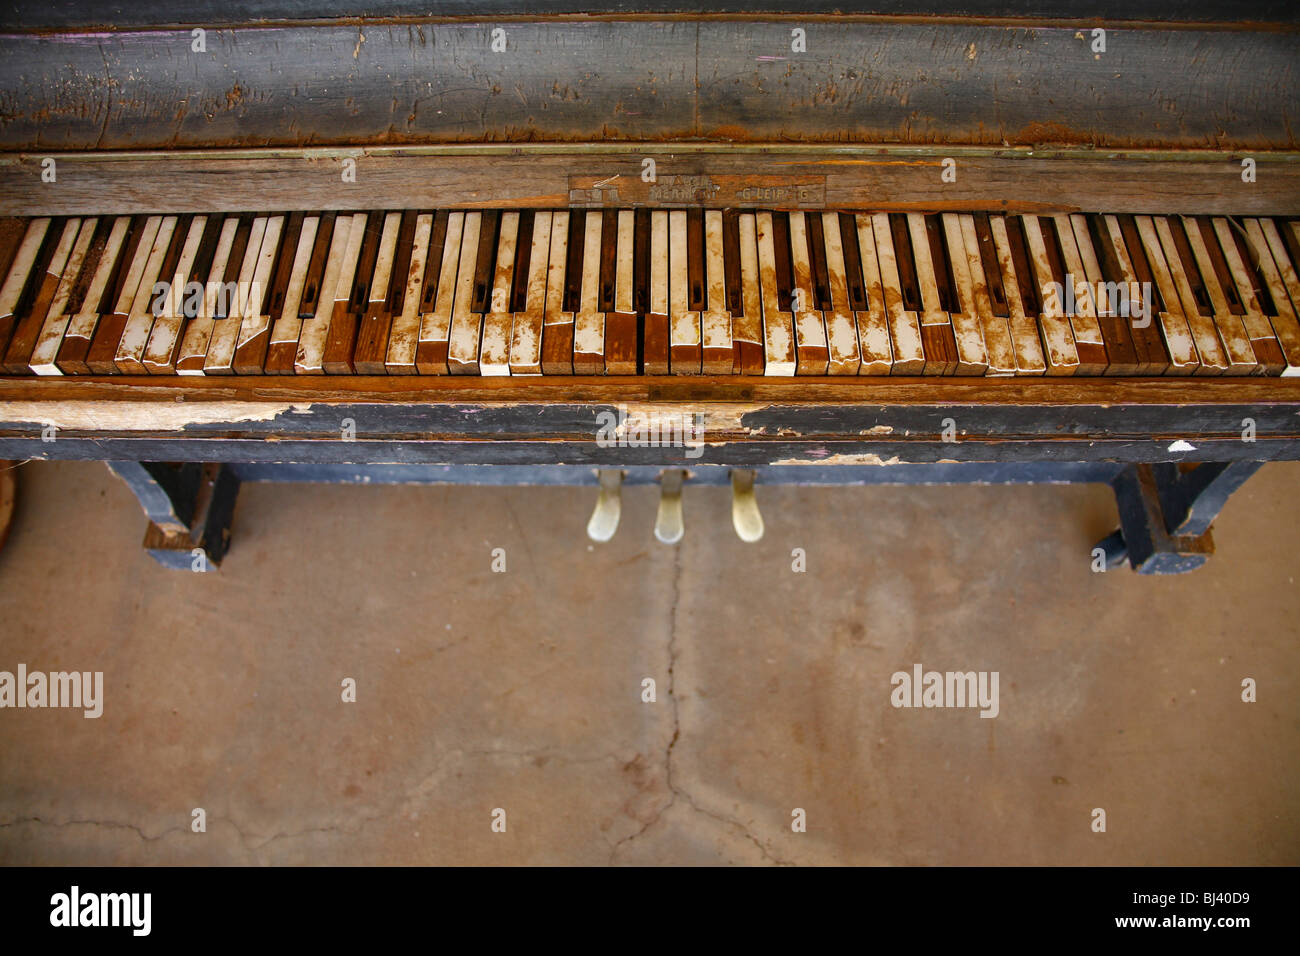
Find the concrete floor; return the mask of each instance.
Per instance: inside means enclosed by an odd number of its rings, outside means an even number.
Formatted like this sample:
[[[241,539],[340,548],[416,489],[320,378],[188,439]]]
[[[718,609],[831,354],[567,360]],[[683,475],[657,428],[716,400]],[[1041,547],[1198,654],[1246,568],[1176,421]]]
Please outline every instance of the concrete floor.
[[[97,462],[22,465],[18,515],[0,562],[0,670],[103,670],[106,704],[98,721],[67,710],[0,710],[0,863],[139,864],[752,864],[1300,864],[1300,696],[1295,542],[1300,536],[1299,464],[1268,465],[1231,501],[1215,528],[1218,553],[1204,570],[1173,579],[1090,573],[1088,549],[1116,523],[1109,491],[1098,487],[759,489],[768,535],[749,547],[731,533],[726,489],[686,489],[687,538],[675,549],[653,541],[654,489],[626,491],[622,527],[610,545],[591,546],[583,532],[594,490],[245,485],[236,511],[233,549],[218,574],[163,571],[139,549],[145,521],[130,493]],[[937,670],[998,670],[1001,714],[981,720],[973,710],[893,708],[889,675],[918,663]],[[1240,701],[1242,677],[1257,679],[1258,703]],[[206,809],[207,833],[190,832],[194,807]],[[807,573],[791,572],[794,547],[807,550]],[[1091,832],[1094,807],[1107,810],[1107,833]],[[791,832],[792,809],[807,811],[807,833]],[[507,572],[491,572],[492,548],[505,548]],[[657,681],[658,702],[641,702],[641,681]],[[357,680],[357,702],[341,702],[343,678]],[[491,832],[493,808],[506,809],[506,833]]]

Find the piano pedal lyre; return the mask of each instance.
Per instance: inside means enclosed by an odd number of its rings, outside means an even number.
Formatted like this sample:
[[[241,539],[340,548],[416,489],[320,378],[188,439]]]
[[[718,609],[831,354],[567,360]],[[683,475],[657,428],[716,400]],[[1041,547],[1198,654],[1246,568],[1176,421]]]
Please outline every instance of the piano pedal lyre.
[[[734,529],[741,540],[747,543],[755,543],[763,537],[764,525],[754,491],[755,471],[751,469],[735,469],[731,471],[732,492],[732,518]]]
[[[604,543],[612,539],[617,529],[621,514],[621,489],[624,473],[619,469],[598,469],[599,492],[596,504],[587,526],[588,537],[595,542]]]
[[[684,535],[684,523],[681,492],[686,473],[684,469],[670,468],[662,470],[660,478],[661,492],[654,532],[657,539],[664,544],[677,544]]]

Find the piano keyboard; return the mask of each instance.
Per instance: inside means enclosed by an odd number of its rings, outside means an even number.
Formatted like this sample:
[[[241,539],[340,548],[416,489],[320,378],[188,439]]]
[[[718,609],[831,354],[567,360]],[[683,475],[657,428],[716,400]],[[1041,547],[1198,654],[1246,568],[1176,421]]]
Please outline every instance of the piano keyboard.
[[[931,214],[637,208],[598,210],[419,210],[355,213],[213,214],[0,219],[0,358],[8,375],[643,375],[1112,375],[1300,375],[1300,220],[1196,216]],[[1125,317],[1114,289],[1138,292]]]

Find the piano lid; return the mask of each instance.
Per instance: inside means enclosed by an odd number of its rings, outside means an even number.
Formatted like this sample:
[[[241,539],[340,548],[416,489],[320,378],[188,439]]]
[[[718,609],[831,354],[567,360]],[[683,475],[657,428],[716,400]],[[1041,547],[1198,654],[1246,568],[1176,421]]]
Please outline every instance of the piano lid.
[[[754,6],[745,0],[705,0],[720,15],[642,12],[685,9],[680,0],[614,2],[568,15],[576,0],[429,3],[433,17],[402,0],[277,0],[259,5],[210,0],[187,4],[181,25],[169,4],[10,1],[4,11],[10,33],[0,34],[0,88],[6,91],[0,151],[70,151],[512,143],[767,143],[1022,146],[1046,144],[1124,149],[1296,149],[1295,116],[1300,113],[1300,60],[1295,55],[1298,6],[1275,0],[1250,7],[1251,24],[1221,22],[1242,14],[1226,0],[1181,5],[1177,17],[1221,21],[1203,26],[1120,18],[1165,16],[1153,0],[1107,0],[1079,5],[1057,0],[959,0],[960,16],[931,17],[938,0],[880,0],[874,4],[821,0]],[[832,4],[864,15],[826,17]]]

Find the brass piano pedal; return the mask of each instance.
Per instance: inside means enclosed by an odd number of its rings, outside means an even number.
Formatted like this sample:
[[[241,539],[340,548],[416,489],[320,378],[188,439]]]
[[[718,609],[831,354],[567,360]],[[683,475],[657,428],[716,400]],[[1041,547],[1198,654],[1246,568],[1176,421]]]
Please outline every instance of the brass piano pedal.
[[[598,469],[599,490],[596,504],[587,526],[587,534],[591,540],[601,543],[611,540],[617,529],[621,514],[621,487],[624,473],[619,469]]]
[[[655,525],[655,537],[661,542],[667,544],[675,544],[681,540],[684,535],[684,524],[681,493],[682,486],[686,473],[684,469],[664,469],[660,475],[661,493]]]
[[[732,519],[735,530],[741,540],[747,543],[755,543],[763,537],[764,525],[754,491],[755,471],[751,469],[735,469],[731,473],[733,495],[732,506]]]

